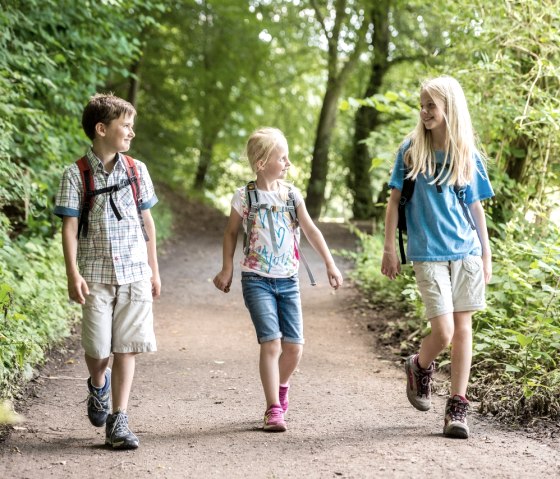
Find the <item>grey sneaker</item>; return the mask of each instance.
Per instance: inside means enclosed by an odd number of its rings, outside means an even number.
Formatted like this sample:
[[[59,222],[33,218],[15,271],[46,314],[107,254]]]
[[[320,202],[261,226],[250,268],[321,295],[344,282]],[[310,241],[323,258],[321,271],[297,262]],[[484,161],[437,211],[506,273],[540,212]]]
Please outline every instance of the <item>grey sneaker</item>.
[[[428,369],[421,369],[417,363],[418,353],[407,358],[405,364],[405,368],[407,379],[407,384],[406,391],[409,402],[417,409],[421,411],[428,411],[431,406],[431,386],[432,376],[435,370],[435,364],[433,361]]]
[[[128,428],[128,416],[124,412],[118,411],[117,412],[108,416],[106,426],[106,437],[105,444],[110,446],[114,449],[136,449],[139,445],[139,441],[136,435]]]
[[[458,395],[456,395],[446,401],[444,428],[443,432],[445,436],[466,439],[469,435],[469,429],[467,423],[467,414],[469,406],[469,402],[465,399]]]
[[[87,409],[88,417],[92,425],[96,427],[101,427],[105,424],[111,408],[111,402],[110,398],[111,392],[111,370],[107,367],[105,374],[105,386],[100,390],[93,387],[91,382],[91,378],[88,378],[87,382],[89,393],[87,400]]]

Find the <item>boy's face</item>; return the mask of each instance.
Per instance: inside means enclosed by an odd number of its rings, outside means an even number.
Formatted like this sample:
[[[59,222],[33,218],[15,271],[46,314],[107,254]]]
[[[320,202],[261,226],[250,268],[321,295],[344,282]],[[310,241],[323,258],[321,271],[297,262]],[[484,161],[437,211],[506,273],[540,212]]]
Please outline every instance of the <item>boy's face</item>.
[[[130,148],[130,144],[135,135],[133,130],[134,122],[134,115],[122,115],[118,118],[113,120],[108,124],[99,123],[96,127],[96,138],[108,150],[112,152],[127,152]]]

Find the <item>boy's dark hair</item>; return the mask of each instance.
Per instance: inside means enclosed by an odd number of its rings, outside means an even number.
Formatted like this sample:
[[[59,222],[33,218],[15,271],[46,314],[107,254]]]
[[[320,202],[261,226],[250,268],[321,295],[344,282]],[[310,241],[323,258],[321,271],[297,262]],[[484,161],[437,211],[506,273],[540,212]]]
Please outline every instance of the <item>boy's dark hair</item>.
[[[106,94],[98,94],[91,97],[83,112],[82,119],[82,127],[87,136],[93,141],[95,137],[95,127],[100,122],[107,125],[113,120],[121,117],[121,115],[136,115],[136,111],[133,105],[127,101],[110,93]]]

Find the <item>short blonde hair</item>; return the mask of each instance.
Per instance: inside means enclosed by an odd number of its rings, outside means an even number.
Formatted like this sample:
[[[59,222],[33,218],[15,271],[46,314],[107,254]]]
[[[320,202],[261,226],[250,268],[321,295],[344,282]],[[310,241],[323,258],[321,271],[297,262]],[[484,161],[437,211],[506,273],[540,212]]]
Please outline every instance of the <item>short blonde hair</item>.
[[[264,167],[268,161],[272,153],[278,146],[282,145],[287,147],[287,141],[282,131],[276,128],[270,127],[261,127],[253,132],[248,139],[245,150],[245,154],[254,173],[256,174],[259,169],[259,162],[261,162],[261,167]]]

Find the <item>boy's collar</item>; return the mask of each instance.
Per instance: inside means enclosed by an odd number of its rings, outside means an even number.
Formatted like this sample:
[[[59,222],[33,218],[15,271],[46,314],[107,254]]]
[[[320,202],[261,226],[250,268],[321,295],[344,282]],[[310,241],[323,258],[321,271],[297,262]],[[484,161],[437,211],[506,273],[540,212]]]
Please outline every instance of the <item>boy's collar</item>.
[[[100,169],[104,172],[104,165],[102,161],[95,154],[92,147],[90,146],[87,151],[86,155],[89,161],[92,168],[94,175]],[[116,152],[116,160],[115,167],[120,164],[122,164],[122,154]]]

